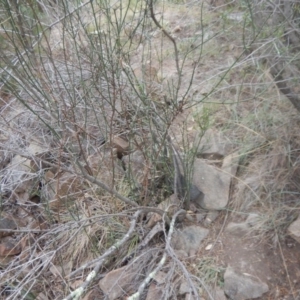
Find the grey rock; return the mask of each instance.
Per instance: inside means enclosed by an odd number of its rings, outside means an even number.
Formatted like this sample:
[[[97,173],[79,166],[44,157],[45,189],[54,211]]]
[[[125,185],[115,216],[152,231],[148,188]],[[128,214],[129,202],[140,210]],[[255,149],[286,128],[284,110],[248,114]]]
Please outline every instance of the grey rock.
[[[197,187],[203,191],[204,197],[199,202],[195,202],[195,204],[205,209],[215,210],[222,209],[227,206],[230,184],[231,176],[225,173],[224,173],[212,166],[207,164],[203,161],[197,158],[194,163],[194,172],[193,179],[194,183]]]
[[[198,226],[188,226],[181,231],[177,231],[174,235],[172,241],[172,246],[173,246],[175,250],[182,250],[188,254],[190,256],[195,255],[199,249],[200,245],[203,240],[208,235],[209,231],[208,229]]]
[[[17,225],[14,220],[7,218],[1,218],[0,221],[0,238],[11,235],[14,233],[12,232],[7,232],[7,230],[13,230],[17,229]],[[1,231],[1,230],[5,230],[6,231]]]
[[[247,218],[246,223],[251,227],[255,227],[257,228],[259,224],[260,220],[261,222],[261,217],[260,215],[255,213],[251,213]]]
[[[210,129],[208,129],[202,137],[198,136],[195,140],[194,144],[197,148],[197,153],[202,155],[207,158],[216,159],[223,157],[227,155],[231,149],[231,147],[230,142],[226,140],[226,139],[222,133],[216,130]]]
[[[206,215],[202,213],[198,213],[197,215],[196,213],[196,220],[199,224],[200,223],[204,220],[205,216]]]
[[[175,214],[174,213],[180,209],[180,202],[178,198],[174,193],[173,195],[172,195],[168,198],[160,203],[158,206],[158,208],[164,211],[169,212],[167,213],[171,216]],[[162,217],[160,214],[154,213],[149,213],[149,220],[147,223],[147,227],[148,227],[152,228],[156,223],[162,219]],[[183,221],[184,217],[185,219],[185,214],[181,214],[177,217],[177,221]]]
[[[180,285],[179,290],[179,294],[182,295],[189,293],[191,293],[192,289],[191,290],[191,285],[185,280],[183,280]]]
[[[0,258],[8,256],[12,256],[17,255],[21,253],[22,249],[21,245],[14,240],[12,239],[8,240],[8,239],[6,240],[1,240],[0,247]],[[6,239],[5,237],[4,239]]]
[[[160,285],[166,282],[167,279],[166,278],[167,274],[161,271],[157,272],[153,277],[153,279],[158,283],[156,284]]]
[[[123,296],[127,289],[128,291],[132,285],[135,281],[135,279],[137,271],[132,267],[123,267],[118,269],[117,269],[110,272],[102,279],[100,280],[99,285],[101,289],[108,297],[109,300],[113,300]]]
[[[174,250],[174,252],[179,259],[184,260],[188,258],[189,257],[187,253],[183,250]]]
[[[123,157],[122,159],[125,164],[127,172],[128,177],[135,182],[137,187],[141,187],[146,175],[145,164],[146,164],[144,155],[143,155],[142,151],[138,150],[128,155]]]
[[[163,293],[163,286],[157,286],[156,284],[152,283],[151,283],[150,287],[149,287],[146,300],[161,299],[162,299]]]
[[[238,167],[239,157],[237,153],[234,153],[224,158],[223,162],[222,169],[217,168],[213,166],[209,165],[200,159],[196,159],[194,163],[193,183],[204,193],[204,197],[195,204],[205,209],[214,210],[219,210],[225,208],[229,200],[229,194],[231,179],[236,173]]]
[[[227,156],[223,159],[222,167],[222,171],[233,177],[236,175],[237,169],[239,165],[240,156],[238,152],[235,152]]]
[[[189,293],[188,292],[185,296],[185,300],[196,300],[197,298],[197,297]],[[205,299],[201,297],[200,300],[204,300]]]
[[[187,221],[192,222],[196,221],[195,220],[195,216],[187,213],[185,217]]]
[[[204,198],[204,193],[200,190],[199,189],[196,185],[192,184],[190,187],[189,196],[191,204],[192,203],[196,204],[196,205],[202,202]]]
[[[204,222],[204,226],[208,226],[214,222],[217,217],[218,217],[219,213],[218,211],[209,211],[207,215]]]
[[[298,220],[296,220],[288,227],[287,231],[289,235],[299,243],[300,243],[300,214],[297,219]]]
[[[254,299],[260,297],[265,293],[269,291],[268,285],[266,283],[258,281],[253,279],[256,277],[250,277],[243,274],[238,274],[229,266],[226,270],[224,277],[224,285],[225,283],[224,292],[229,298],[233,300],[237,300]]]
[[[189,281],[185,279],[184,278],[181,282],[179,289],[179,295],[186,295],[184,294],[190,295],[188,296],[192,298],[187,298],[186,296],[186,299],[197,299],[192,294],[193,289],[197,289],[195,290],[200,294],[202,294],[202,288],[199,287],[199,283],[198,285],[195,281]]]
[[[240,237],[248,233],[250,228],[251,228],[247,222],[238,223],[230,222],[227,226],[225,230],[227,232],[232,234],[233,235]]]
[[[245,222],[238,223],[232,222],[229,223],[226,228],[225,231],[237,236],[241,236],[240,237],[248,233],[252,230],[252,231],[259,228],[259,222],[261,217],[258,214],[250,213]]]
[[[227,299],[223,290],[218,287],[217,287],[215,291],[214,299],[217,300],[227,300]]]

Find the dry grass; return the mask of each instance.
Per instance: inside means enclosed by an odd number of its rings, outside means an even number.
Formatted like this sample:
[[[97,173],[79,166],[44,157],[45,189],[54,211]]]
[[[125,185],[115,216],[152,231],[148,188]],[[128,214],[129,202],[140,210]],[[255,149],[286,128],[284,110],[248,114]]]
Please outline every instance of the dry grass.
[[[159,203],[170,191],[164,189],[168,183],[162,175],[170,173],[165,152],[166,134],[170,128],[175,129],[186,153],[190,152],[190,129],[203,132],[212,127],[223,131],[226,137],[240,154],[240,166],[228,210],[245,214],[256,212],[259,216],[252,225],[253,233],[262,239],[272,239],[276,244],[297,214],[300,189],[299,182],[299,115],[276,87],[268,69],[262,61],[264,51],[248,51],[257,41],[258,37],[251,41],[251,25],[244,6],[234,5],[211,10],[205,2],[201,8],[198,3],[180,1],[160,2],[155,6],[156,18],[167,32],[175,39],[179,52],[179,58],[171,41],[147,14],[143,14],[145,1],[135,1],[116,3],[106,11],[96,2],[93,7],[87,2],[80,8],[65,8],[64,14],[69,15],[58,22],[52,6],[46,1],[43,7],[44,15],[39,19],[45,29],[44,37],[33,36],[34,26],[29,39],[22,37],[13,44],[12,25],[8,23],[1,29],[1,38],[7,39],[11,45],[2,50],[7,65],[1,65],[3,79],[1,109],[1,205],[5,213],[15,212],[18,220],[25,219],[26,223],[14,236],[22,248],[21,255],[3,260],[1,276],[7,283],[0,292],[7,299],[31,299],[39,294],[49,299],[59,299],[67,296],[74,287],[74,279],[68,279],[66,275],[102,255],[125,236],[130,227],[132,216],[128,203],[120,200],[119,194],[138,205]],[[91,174],[115,190],[114,195],[101,189],[86,176],[94,172],[89,158],[108,155],[117,161],[116,152],[109,146],[117,135],[128,139],[131,149],[141,150],[144,158],[143,179],[133,186],[119,170],[119,165],[108,165],[114,171],[107,176]],[[34,161],[40,171],[28,170],[24,174],[34,180],[21,194],[10,183],[17,184],[10,173],[12,159],[17,154]],[[152,245],[143,253],[137,253],[133,264],[140,276],[130,290],[133,294],[160,260],[161,253]],[[80,182],[74,192],[68,184],[66,192],[68,200],[66,205],[61,205],[62,197],[57,193],[54,200],[59,203],[59,208],[50,206],[50,192],[44,194],[40,191],[49,183],[45,178],[48,171],[52,171],[52,193],[58,190],[60,174],[72,173]],[[145,235],[142,220],[138,221],[134,234],[101,267],[102,274],[120,266],[122,259],[128,255]],[[194,275],[213,286],[222,285],[221,274],[222,270],[211,257],[202,260],[190,269]],[[178,276],[190,278],[185,266],[174,258],[166,265],[169,269],[166,294],[173,299],[177,298]],[[29,146],[34,142],[47,154],[30,153]],[[31,38],[36,40],[32,55],[24,50]],[[185,112],[189,117],[184,120],[182,133],[176,122]],[[82,283],[88,271],[82,270],[75,279]],[[151,193],[158,181],[160,186],[155,199]],[[29,179],[20,176],[18,189]],[[34,193],[39,199],[38,204],[31,201]],[[242,12],[242,21],[233,18]],[[100,160],[100,171],[104,169],[104,163]],[[180,65],[179,77],[176,58]],[[14,47],[17,53],[9,53]]]

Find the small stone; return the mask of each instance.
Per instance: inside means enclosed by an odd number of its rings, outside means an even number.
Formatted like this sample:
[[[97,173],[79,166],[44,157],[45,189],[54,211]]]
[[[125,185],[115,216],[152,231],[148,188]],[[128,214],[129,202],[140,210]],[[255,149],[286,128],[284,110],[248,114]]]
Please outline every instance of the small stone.
[[[249,214],[249,215],[246,220],[246,223],[251,227],[253,227],[258,224],[258,223],[261,219],[262,218],[258,215],[260,214],[253,213]]]
[[[43,293],[39,293],[37,296],[36,300],[48,300],[48,296],[47,296]]]
[[[149,173],[147,168],[145,168],[146,162],[145,158],[142,152],[143,151],[138,150],[134,152],[127,155],[122,158],[123,163],[124,162],[128,175],[129,178],[134,182],[135,182],[136,187],[140,187],[144,185],[145,179],[148,179]]]
[[[244,13],[242,12],[234,12],[236,13],[232,13],[228,14],[228,19],[231,20],[238,22],[238,23],[243,21],[244,19]]]
[[[232,234],[233,235],[241,237],[249,232],[250,227],[247,222],[239,223],[230,222],[227,226],[225,230],[227,232]]]
[[[150,287],[149,287],[146,300],[161,299],[162,299],[163,291],[163,287],[159,286],[155,285],[157,284],[151,283]]]
[[[222,167],[222,171],[225,172],[233,177],[235,176],[239,165],[240,156],[238,152],[236,152],[226,156],[223,160]]]
[[[297,219],[298,220],[296,220],[288,227],[287,231],[289,235],[299,243],[300,243],[300,214]]]
[[[180,26],[176,26],[173,30],[174,33],[180,32],[182,30]]]
[[[126,290],[130,289],[130,288],[134,283],[137,272],[132,265],[128,267],[123,267],[112,271],[107,274],[104,278],[100,280],[99,285],[102,291],[108,296],[110,300],[113,300],[118,298],[125,294],[126,294]]]
[[[212,210],[219,210],[225,208],[229,200],[229,194],[231,179],[231,175],[224,172],[206,163],[200,159],[195,159],[194,166],[193,183],[204,193],[204,197],[202,201],[200,201],[199,206],[205,209]]]
[[[201,155],[206,158],[215,159],[219,159],[227,155],[231,149],[231,147],[230,143],[221,132],[212,129],[208,129],[203,136],[199,135],[195,140],[194,144],[197,149],[197,153]]]
[[[218,287],[217,286],[215,293],[215,295],[214,299],[217,300],[227,300],[227,299],[223,290]]]
[[[166,280],[166,278],[167,274],[163,272],[160,271],[156,273],[153,278],[159,285],[165,282]]]
[[[21,253],[21,249],[22,250],[20,245],[16,245],[13,243],[9,241],[2,243],[0,243],[0,256],[4,257],[7,256],[11,256],[16,255]]]
[[[255,281],[253,276],[250,277],[243,274],[238,274],[229,266],[226,270],[224,277],[224,286],[225,284],[224,290],[225,294],[231,299],[238,300],[243,300],[261,297],[265,293],[269,291],[268,285],[266,283],[259,281]]]
[[[196,215],[196,219],[198,223],[202,222],[204,220],[205,216],[205,214],[201,213],[197,214]]]
[[[186,214],[186,220],[190,221],[191,222],[195,221],[194,220],[194,215],[190,214]]]
[[[185,280],[183,280],[180,285],[179,292],[180,295],[184,295],[185,294],[191,292],[190,284]]]
[[[208,244],[205,249],[206,251],[207,249],[207,251],[212,249],[213,244]]]
[[[185,300],[196,300],[197,298],[193,295],[189,293],[188,292],[185,296]],[[205,300],[205,299],[201,297],[200,300]]]
[[[194,226],[189,226],[185,228],[181,231],[177,231],[174,235],[173,239],[172,240],[173,247],[177,250],[182,250],[189,254],[191,256],[195,255],[198,251],[203,240],[205,239],[209,232],[209,230],[205,228],[198,226],[196,226],[192,225]]]
[[[168,198],[160,203],[158,206],[158,208],[169,213],[171,216],[174,215],[175,212],[179,210],[180,206],[180,202],[177,197],[173,194]],[[154,213],[149,213],[150,217],[148,223],[147,222],[147,227],[151,228],[152,227],[163,218],[162,217],[160,214]],[[183,216],[179,215],[177,219],[178,221],[182,221],[184,219],[185,215]]]
[[[174,250],[175,253],[178,258],[182,260],[187,259],[189,257],[187,253],[183,250]]]
[[[1,218],[0,221],[0,238],[11,235],[14,233],[12,232],[7,232],[7,230],[13,230],[17,229],[17,225],[14,220],[7,218]],[[1,230],[5,230],[6,231],[1,231]]]
[[[218,217],[219,213],[218,211],[209,211],[207,215],[204,222],[204,226],[208,226],[213,223],[216,218]]]

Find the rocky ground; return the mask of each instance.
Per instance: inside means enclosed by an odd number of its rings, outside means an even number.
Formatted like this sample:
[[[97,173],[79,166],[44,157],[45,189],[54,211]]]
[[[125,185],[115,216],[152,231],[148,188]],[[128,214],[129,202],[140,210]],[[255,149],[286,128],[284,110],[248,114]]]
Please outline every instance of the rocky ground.
[[[68,108],[64,107],[60,112],[67,120],[63,129],[69,132],[60,140],[55,139],[46,125],[12,95],[6,92],[1,94],[1,190],[0,249],[1,273],[0,295],[2,299],[61,299],[85,284],[85,280],[95,266],[101,261],[100,270],[83,299],[131,299],[151,273],[152,277],[140,293],[140,299],[213,299],[217,300],[270,299],[300,299],[300,263],[299,170],[299,134],[300,114],[277,87],[267,66],[262,63],[258,52],[245,51],[242,36],[247,12],[244,6],[224,1],[208,3],[188,1],[156,6],[156,13],[163,15],[166,28],[178,42],[180,52],[194,47],[200,39],[204,42],[200,61],[196,63],[194,57],[188,57],[183,69],[181,92],[191,84],[188,100],[173,118],[168,131],[173,143],[185,162],[190,160],[190,181],[204,193],[204,198],[190,205],[190,209],[173,227],[155,210],[134,215],[139,208],[147,206],[169,211],[176,201],[173,194],[170,169],[172,161],[167,159],[161,168],[159,154],[152,160],[145,154],[150,147],[149,138],[133,137],[127,134],[134,114],[114,119],[114,111],[109,107],[102,108],[107,118],[90,116],[90,124],[83,125],[80,114],[72,131],[68,129],[75,123]],[[174,57],[168,53],[172,47],[165,46],[164,61],[159,65],[155,59],[147,61],[145,69],[141,71],[140,62],[144,49],[141,45],[131,54],[129,62],[137,78],[144,77],[152,83],[147,88],[158,107],[168,105],[164,92],[177,73]],[[64,59],[58,42],[60,28],[54,28],[49,38],[51,47],[56,47],[55,58]],[[109,132],[110,139],[103,139],[104,133],[95,125],[107,121],[119,130]],[[161,43],[161,30],[150,30],[153,48]],[[117,193],[106,193],[96,180],[109,188],[117,186]],[[140,33],[129,28],[137,41]],[[116,242],[125,239],[124,243],[115,247]],[[178,209],[169,214],[170,221]],[[193,82],[188,76],[195,71]],[[116,194],[125,196],[122,202]],[[36,105],[36,112],[44,107]],[[77,152],[84,153],[84,161]],[[153,272],[161,263],[160,270]]]

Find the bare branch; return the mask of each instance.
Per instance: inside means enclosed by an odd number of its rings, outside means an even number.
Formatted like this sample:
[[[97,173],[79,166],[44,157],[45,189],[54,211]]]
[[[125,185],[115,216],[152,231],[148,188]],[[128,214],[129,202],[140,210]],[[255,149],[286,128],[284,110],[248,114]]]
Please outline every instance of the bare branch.
[[[123,238],[108,249],[104,254],[100,256],[97,260],[98,261],[92,272],[90,272],[86,278],[85,282],[78,288],[65,298],[63,300],[79,299],[86,291],[88,287],[95,278],[104,262],[106,258],[116,252],[132,235],[134,231],[138,217],[142,211],[143,210],[138,210],[134,215],[129,229],[127,233]],[[87,266],[85,265],[80,268],[69,275],[71,276],[86,268]]]
[[[128,296],[128,300],[138,300],[142,294],[144,290],[149,283],[159,271],[162,268],[166,261],[167,257],[167,252],[166,250],[162,257],[156,268],[147,276],[139,287],[137,292],[129,297]],[[184,210],[178,210],[173,216],[170,224],[170,228],[167,236],[166,243],[166,249],[170,246],[172,235],[174,231],[176,219],[179,215],[185,212]]]

